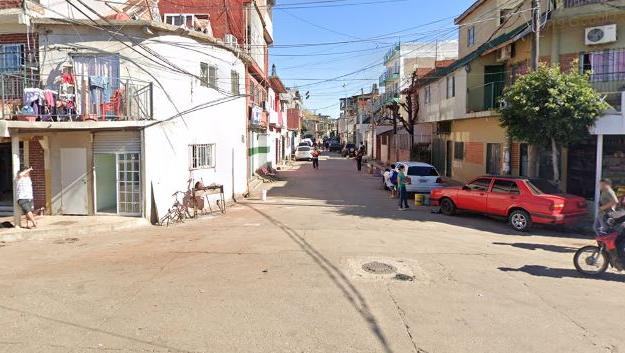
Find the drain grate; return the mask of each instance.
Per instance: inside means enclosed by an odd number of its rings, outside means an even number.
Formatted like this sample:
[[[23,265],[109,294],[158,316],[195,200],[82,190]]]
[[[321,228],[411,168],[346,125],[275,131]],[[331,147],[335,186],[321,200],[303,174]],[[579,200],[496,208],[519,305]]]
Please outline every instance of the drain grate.
[[[367,272],[369,273],[378,274],[391,274],[396,272],[397,268],[389,264],[384,263],[375,261],[374,262],[370,262],[363,265],[362,264],[362,269]]]
[[[394,278],[395,280],[406,281],[414,281],[414,277],[413,276],[405,275],[407,274],[397,273]]]

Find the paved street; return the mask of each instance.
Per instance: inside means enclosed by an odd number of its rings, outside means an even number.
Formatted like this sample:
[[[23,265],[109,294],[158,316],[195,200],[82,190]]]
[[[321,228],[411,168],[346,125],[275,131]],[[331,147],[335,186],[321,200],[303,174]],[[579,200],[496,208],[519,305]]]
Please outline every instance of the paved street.
[[[352,160],[324,157],[317,172],[304,162],[299,169],[285,173],[289,181],[273,187],[266,202],[247,200],[228,210],[225,216],[207,218],[168,228],[147,227],[115,234],[96,234],[75,239],[52,239],[0,244],[0,352],[264,352],[542,352],[624,352],[625,336],[621,322],[625,314],[625,275],[610,273],[600,280],[579,278],[572,265],[573,251],[592,241],[571,235],[565,237],[550,229],[538,229],[525,237],[513,232],[503,222],[477,216],[447,217],[430,213],[428,207],[399,213],[395,201],[379,188],[379,178],[357,173]],[[388,263],[413,281],[365,273],[361,265],[374,261]]]

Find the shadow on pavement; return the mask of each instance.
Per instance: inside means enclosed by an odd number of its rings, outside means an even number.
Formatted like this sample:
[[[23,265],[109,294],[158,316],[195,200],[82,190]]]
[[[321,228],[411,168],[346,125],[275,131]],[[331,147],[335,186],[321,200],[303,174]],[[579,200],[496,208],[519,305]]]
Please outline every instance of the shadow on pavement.
[[[504,272],[523,272],[535,276],[553,278],[574,278],[598,280],[625,283],[625,276],[618,274],[608,272],[599,277],[591,277],[582,275],[574,269],[549,268],[547,267],[536,265],[526,265],[516,269],[515,268],[499,267],[498,269]]]
[[[491,244],[498,245],[504,245],[522,249],[530,250],[534,251],[535,250],[540,250],[559,253],[574,253],[578,250],[572,247],[555,245],[547,244],[521,243],[511,243],[495,242]]]
[[[342,293],[356,311],[368,325],[370,330],[376,337],[383,349],[385,353],[393,353],[381,328],[371,311],[364,297],[339,268],[338,268],[303,237],[298,232],[264,212],[254,207],[252,204],[246,203],[245,205],[266,219],[271,223],[280,229],[306,253],[327,275]]]
[[[389,199],[389,193],[383,190],[381,177],[357,171],[353,161],[337,157],[331,157],[320,161],[320,170],[314,170],[309,163],[303,163],[299,169],[284,174],[287,181],[285,185],[273,187],[268,194],[273,198],[295,198],[312,200],[308,203],[313,207],[315,200],[322,203],[317,207],[329,206],[336,207],[338,214],[368,218],[380,218],[400,220],[411,220],[419,222],[435,222],[509,236],[523,236],[536,235],[540,236],[591,239],[593,235],[587,235],[576,233],[562,232],[563,228],[554,226],[535,226],[530,233],[520,233],[513,230],[505,221],[475,214],[463,213],[456,216],[446,216],[433,212],[431,207],[415,207],[412,201],[410,211],[398,211],[398,199]]]

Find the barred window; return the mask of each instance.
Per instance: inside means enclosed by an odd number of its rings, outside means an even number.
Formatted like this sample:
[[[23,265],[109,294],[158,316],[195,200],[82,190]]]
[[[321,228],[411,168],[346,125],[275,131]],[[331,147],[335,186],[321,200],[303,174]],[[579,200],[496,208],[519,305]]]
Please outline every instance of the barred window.
[[[463,160],[464,158],[464,142],[454,142],[454,159],[457,160]]]
[[[190,169],[215,168],[215,144],[194,144],[189,146],[189,161]]]
[[[200,85],[206,87],[217,88],[217,67],[203,62],[200,62]]]
[[[239,95],[240,93],[239,73],[233,70],[231,72],[231,91],[232,95]]]

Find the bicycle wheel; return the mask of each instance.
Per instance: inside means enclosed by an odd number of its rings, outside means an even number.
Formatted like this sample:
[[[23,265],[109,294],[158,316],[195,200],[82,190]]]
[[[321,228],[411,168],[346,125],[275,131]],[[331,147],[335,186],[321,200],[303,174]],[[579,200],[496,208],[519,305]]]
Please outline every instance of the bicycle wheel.
[[[171,209],[169,209],[167,213],[159,220],[159,225],[162,226],[164,225],[168,227],[172,220],[172,216],[173,214]]]
[[[222,200],[217,200],[217,205],[222,214],[225,214],[226,212],[226,206],[224,201]]]

